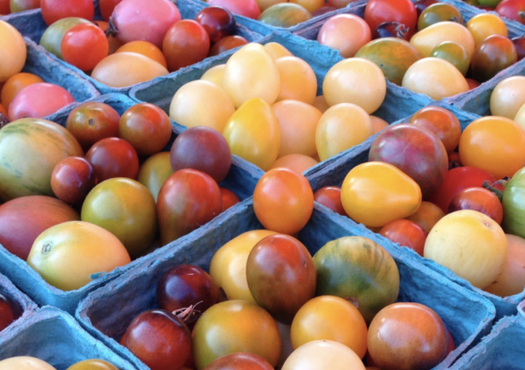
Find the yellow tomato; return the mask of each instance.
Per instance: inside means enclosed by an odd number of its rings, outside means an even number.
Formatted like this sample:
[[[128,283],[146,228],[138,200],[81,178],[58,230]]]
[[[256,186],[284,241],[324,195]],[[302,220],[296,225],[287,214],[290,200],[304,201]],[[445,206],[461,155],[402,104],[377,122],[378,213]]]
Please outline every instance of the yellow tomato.
[[[468,281],[474,286],[483,289],[494,281],[501,272],[507,257],[508,243],[504,232],[500,225],[491,218],[480,212],[472,210],[459,210],[446,215],[438,221],[427,236],[424,249],[424,256],[447,268]]]
[[[161,49],[160,50],[157,46],[150,42],[142,40],[137,40],[128,42],[119,47],[114,53],[125,52],[133,52],[141,54],[157,62],[166,68],[167,68],[167,64],[166,59]]]
[[[459,149],[459,154],[462,164],[466,166],[473,166],[478,167],[487,171],[499,179],[507,176],[512,177],[516,171],[525,165],[525,129],[514,121],[505,117],[493,116],[485,116],[472,121],[465,129],[460,136]]]
[[[212,82],[222,87],[222,79],[225,66],[225,64],[219,64],[214,66],[209,69],[202,75],[200,79]]]
[[[315,141],[318,155],[321,161],[328,159],[343,151],[363,142],[374,133],[374,127],[369,115],[365,110],[356,104],[346,103],[341,103],[332,106],[322,114],[317,125],[315,135]]]
[[[324,6],[325,6],[325,0],[289,0],[290,3],[295,3],[302,6],[303,7],[311,13],[312,13]]]
[[[307,156],[303,154],[288,154],[277,159],[272,165],[270,169],[282,167],[290,169],[300,174],[319,163],[317,160],[311,157]]]
[[[228,120],[224,129],[223,134],[227,141],[231,149],[232,154],[236,155],[256,165],[265,171],[270,167],[277,158],[280,145],[280,138],[279,125],[270,105],[261,98],[253,98],[242,104]]]
[[[108,361],[100,359],[87,359],[85,360],[79,361],[70,366],[65,370],[118,370],[118,368],[114,365]]]
[[[451,63],[443,59],[434,57],[427,57],[419,60],[412,64],[407,70],[402,81],[402,86],[414,92],[425,94],[435,100],[440,100],[446,97],[452,96],[469,90],[468,82],[459,70]]]
[[[171,101],[169,109],[169,115],[171,119],[182,125],[187,127],[204,126],[210,127],[222,133],[228,120],[235,111],[234,105],[229,95],[221,86],[206,80],[195,80],[187,83],[177,90]]]
[[[395,219],[408,217],[416,212],[422,202],[422,193],[418,184],[403,172],[393,165],[383,162],[372,161],[359,164],[350,170],[343,181],[341,188],[341,200],[346,213],[355,221],[369,227],[380,227]]]
[[[362,359],[367,351],[367,325],[363,316],[355,306],[349,301],[341,297],[329,295],[321,295],[313,298],[304,304],[299,310],[294,317],[291,326],[291,337],[292,347],[295,349],[308,342],[321,339],[337,341],[349,347]]]
[[[354,57],[340,61],[330,68],[325,77],[322,88],[324,97],[328,105],[332,106],[339,103],[350,103],[357,104],[370,114],[377,110],[384,101],[386,94],[386,79],[381,69],[374,62],[361,58]]]
[[[174,172],[170,160],[170,152],[164,151],[152,155],[149,157],[140,165],[137,180],[138,181],[149,189],[156,202],[157,200],[159,191],[165,180]]]
[[[474,39],[476,46],[487,37],[493,35],[500,35],[508,37],[508,31],[505,23],[502,18],[498,15],[493,13],[483,12],[472,17],[466,24],[467,28],[471,33]]]
[[[365,370],[365,366],[359,356],[353,350],[341,343],[329,340],[316,340],[307,343],[294,350],[286,360],[280,370]]]
[[[315,143],[315,134],[319,119],[321,118],[322,114],[317,108],[303,102],[295,100],[283,100],[273,104],[272,109],[279,124],[280,138],[280,145],[278,157],[290,154],[302,154],[308,156],[313,156],[318,152]]]
[[[265,101],[269,104],[273,104],[276,100],[279,94],[281,86],[280,73],[275,61],[262,45],[257,43],[250,43],[243,46],[238,50],[228,59],[223,73],[222,86],[230,96],[235,106],[239,107],[245,102],[253,98],[259,98]]]
[[[281,89],[277,101],[280,101],[290,99],[301,101],[311,105],[316,97],[318,84],[314,70],[307,62],[300,58],[293,56],[288,57],[283,57],[276,60],[276,64],[279,70],[281,79]]]
[[[490,96],[490,111],[492,115],[505,117],[511,119],[515,117],[519,109],[525,102],[525,76],[518,75],[516,76],[511,76],[503,79],[495,86]]]
[[[22,35],[15,27],[5,21],[0,20],[0,55],[3,55],[0,59],[0,83],[4,82],[13,75],[20,72],[24,66],[26,61],[27,53],[26,45]]]
[[[45,361],[35,357],[31,356],[15,356],[0,361],[0,370],[55,370],[57,369]]]
[[[275,59],[273,60],[277,60],[280,58],[288,56],[293,56],[293,54],[285,47],[279,43],[275,42],[269,42],[265,44],[264,45],[265,49],[267,50],[270,55]]]
[[[35,270],[51,285],[59,289],[67,291],[79,289],[92,281],[91,274],[111,271],[117,267],[127,265],[131,260],[125,247],[115,235],[100,226],[84,221],[68,221],[51,227],[40,234],[35,240],[27,259],[27,263]]]

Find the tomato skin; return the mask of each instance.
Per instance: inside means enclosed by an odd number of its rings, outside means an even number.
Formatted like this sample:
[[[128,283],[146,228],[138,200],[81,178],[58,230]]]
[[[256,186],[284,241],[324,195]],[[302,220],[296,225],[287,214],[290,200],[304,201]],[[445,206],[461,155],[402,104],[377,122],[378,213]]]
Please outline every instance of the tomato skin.
[[[76,16],[72,16],[57,20],[52,24],[47,27],[42,35],[40,40],[39,45],[43,47],[48,51],[58,57],[58,58],[63,60],[61,49],[61,43],[64,36],[67,31],[76,25],[81,24],[90,24],[89,20]]]
[[[40,6],[44,20],[48,26],[52,24],[56,21],[68,17],[80,17],[89,20],[93,20],[94,16],[94,5],[92,0],[41,0]]]
[[[89,23],[87,24],[79,24],[74,26],[67,31],[62,39],[60,48],[64,61],[86,72],[91,71],[102,59],[108,55],[109,51],[109,42],[103,30],[94,24]]]
[[[521,24],[525,24],[525,16],[523,13],[525,10],[525,1],[521,0],[503,0],[496,6],[495,10],[499,15],[508,19],[517,21],[521,23]]]
[[[51,187],[55,196],[66,203],[75,206],[80,206],[89,192],[97,183],[97,177],[94,167],[83,157],[70,156],[63,159],[56,164],[51,174]]]
[[[493,77],[499,72],[516,63],[518,57],[516,47],[514,44],[508,37],[500,35],[491,35],[478,44],[474,52],[470,65],[470,76],[481,83],[486,81]]]
[[[472,209],[483,213],[495,220],[499,224],[501,224],[503,217],[503,207],[501,201],[495,193],[482,187],[470,187],[462,190],[453,198],[449,206],[448,211],[450,213],[462,209]]]
[[[14,312],[12,304],[7,299],[4,295],[0,293],[0,332],[8,326],[15,320],[16,316]]]
[[[103,20],[108,21],[116,5],[122,1],[123,0],[100,0],[99,2],[99,6],[101,14]]]
[[[314,194],[314,200],[322,204],[330,209],[335,212],[346,217],[346,213],[342,205],[341,200],[341,188],[338,186],[326,186],[317,190]]]
[[[411,0],[369,0],[365,8],[364,18],[370,27],[373,37],[376,38],[377,34],[376,29],[379,24],[390,21],[396,21],[402,23],[407,27],[414,29],[416,28],[418,16],[416,8]]]
[[[93,144],[84,157],[95,167],[99,183],[107,179],[117,177],[125,177],[135,179],[137,176],[139,168],[139,159],[135,149],[131,144],[122,138],[114,137],[109,137],[100,140]]]
[[[88,359],[79,361],[70,366],[65,370],[88,370],[92,369],[103,370],[118,370],[118,368],[110,362],[105,360],[94,358],[96,359]]]
[[[399,219],[388,223],[380,229],[379,233],[392,241],[401,245],[402,246],[407,247],[415,251],[421,256],[423,256],[425,240],[427,235],[427,233],[416,223],[407,219]]]
[[[235,352],[220,357],[216,359],[207,365],[203,370],[275,370],[265,359],[260,356],[251,353],[245,352]]]
[[[525,195],[525,168],[518,170],[510,180],[505,187],[502,198],[503,210],[503,217],[502,226],[506,233],[514,234],[523,238],[525,237],[525,201],[524,203]]]

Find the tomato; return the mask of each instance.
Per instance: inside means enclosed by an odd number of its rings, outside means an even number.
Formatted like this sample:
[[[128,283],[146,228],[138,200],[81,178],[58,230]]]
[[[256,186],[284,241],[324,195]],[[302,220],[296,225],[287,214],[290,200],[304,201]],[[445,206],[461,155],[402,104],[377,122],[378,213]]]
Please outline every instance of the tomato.
[[[234,352],[217,358],[207,365],[203,370],[274,370],[274,367],[269,364],[265,359],[260,356],[251,353],[245,352]]]
[[[483,40],[489,36],[497,34],[503,36],[508,37],[508,32],[507,27],[505,23],[501,17],[496,14],[492,13],[484,12],[474,16],[468,21],[466,25],[469,30],[472,34],[474,38],[476,45],[479,45]]]
[[[275,168],[268,171],[259,179],[254,190],[253,197],[253,206],[255,214],[257,218],[265,228],[278,232],[291,235],[295,234],[303,228],[309,220],[313,212],[314,200],[313,191],[308,181],[304,176],[286,168]]]
[[[490,217],[499,224],[501,224],[503,217],[503,207],[501,201],[495,193],[482,187],[471,187],[461,190],[452,200],[448,209],[448,213],[463,209],[472,209],[483,213]]]
[[[64,61],[71,64],[85,72],[93,70],[96,65],[109,54],[109,43],[104,31],[96,25],[87,23],[89,24],[79,24],[70,28],[63,36],[60,48]]]
[[[115,53],[124,52],[133,52],[141,54],[157,62],[163,66],[163,67],[167,68],[167,64],[166,59],[161,49],[156,46],[150,42],[142,40],[134,40],[136,41],[131,41],[120,46],[115,51]]]
[[[422,201],[420,206],[416,212],[405,218],[416,223],[428,234],[437,221],[445,215],[444,211],[440,207],[435,204],[428,201]]]
[[[225,90],[218,84],[205,80],[193,80],[181,86],[173,96],[170,103],[169,110],[169,117],[174,121],[186,127],[205,126],[215,129],[219,132],[223,132],[226,124],[236,110],[232,100]],[[200,108],[206,103],[207,109],[204,111]]]
[[[446,215],[438,221],[427,237],[424,249],[424,256],[445,267],[471,283],[475,287],[482,289],[492,283],[500,273],[507,257],[508,244],[502,227],[490,217],[480,212],[472,210],[459,210]]]
[[[292,53],[285,47],[281,44],[277,42],[268,42],[264,44],[263,45],[268,53],[269,52],[272,57],[274,60],[278,60],[280,58],[287,56],[293,56],[293,53]]]
[[[235,237],[220,247],[214,254],[211,260],[210,265],[209,272],[215,282],[224,292],[227,298],[231,300],[240,299],[255,303],[255,301],[249,289],[246,276],[246,264],[249,253],[260,240],[267,236],[277,234],[276,232],[263,229],[258,229],[245,232]]]
[[[336,49],[343,58],[353,57],[359,49],[372,40],[372,35],[369,25],[360,17],[354,14],[345,14],[338,14],[327,19],[320,28],[317,37],[317,41],[321,44]]]
[[[192,337],[193,356],[197,369],[202,369],[214,360],[229,353],[238,352],[247,352],[262,356],[272,367],[276,365],[279,358],[281,347],[281,341],[278,327],[276,322],[267,311],[255,304],[244,300],[228,300],[216,304],[205,311],[195,325]]]
[[[169,72],[180,70],[179,69],[196,63],[207,57],[210,47],[210,41],[209,36],[205,28],[199,23],[190,19],[183,19],[172,25],[167,31],[164,37],[162,45],[162,51],[166,59]]]
[[[240,202],[240,200],[238,196],[232,191],[226,188],[222,187],[220,187],[221,197],[221,213],[223,212],[234,205]]]
[[[410,28],[415,29],[417,24],[418,15],[415,6],[411,0],[369,0],[366,5],[364,13],[364,18],[370,27],[373,37],[377,37],[376,29],[381,23],[391,21],[396,21],[401,23]]]
[[[94,3],[90,0],[40,0],[40,7],[45,23],[49,26],[58,20],[68,17],[79,17],[88,20],[93,20],[94,16]]]
[[[0,361],[0,366],[6,369],[10,369],[29,370],[55,370],[57,369],[45,361],[35,357],[31,356],[14,356]]]
[[[517,51],[515,45],[508,37],[495,34],[487,37],[478,44],[472,57],[470,68],[470,75],[476,80],[480,82],[484,82],[495,76],[499,72],[516,63],[517,59]]]
[[[82,360],[75,363],[68,367],[66,370],[88,370],[92,369],[103,370],[118,370],[118,368],[110,362],[105,360],[99,359],[85,359],[87,360]]]
[[[368,335],[368,347],[370,356],[375,364],[383,369],[394,369],[405,370],[417,368],[424,369],[429,369],[434,367],[444,360],[447,354],[448,345],[448,331],[440,316],[431,308],[423,304],[412,302],[399,302],[390,305],[381,310],[374,318],[370,324]]]
[[[0,293],[0,332],[6,328],[18,318],[14,311],[14,303],[7,299],[4,295]]]
[[[0,2],[0,15],[7,15],[11,13],[10,8],[10,0],[3,0],[1,1]]]
[[[519,109],[525,102],[525,76],[517,75],[507,77],[498,82],[490,95],[490,111],[492,115],[505,117],[513,120]]]
[[[99,7],[102,18],[106,21],[109,21],[109,19],[116,5],[122,1],[123,0],[99,0]]]
[[[61,43],[64,36],[67,31],[76,25],[81,24],[90,24],[92,23],[88,20],[81,17],[73,16],[60,19],[56,21],[47,27],[44,31],[39,41],[39,45],[43,47],[48,51],[56,56],[60,59],[63,59],[61,48]]]
[[[522,201],[525,187],[525,168],[520,168],[512,177],[505,187],[502,198],[503,210],[503,217],[502,226],[506,232],[522,237],[525,237],[525,228],[523,224],[523,216],[525,213],[525,205]]]
[[[93,223],[104,228],[119,238],[128,251],[132,258],[139,256],[157,236],[157,227],[156,205],[152,194],[147,188],[136,180],[120,177],[115,177],[101,182],[90,191],[83,202],[81,212],[81,220]]]
[[[170,159],[170,155],[168,151],[163,151],[150,156],[143,162],[139,165],[139,171],[137,175],[137,180],[149,189],[157,202],[159,190],[166,179],[174,172],[171,166]]]
[[[427,236],[427,232],[415,222],[407,219],[399,219],[390,222],[385,225],[379,230],[379,234],[384,236],[391,241],[400,245],[401,246],[409,248],[413,250],[420,255],[423,256],[425,240]]]
[[[51,174],[51,187],[55,196],[66,203],[75,206],[80,206],[89,192],[97,184],[97,177],[94,167],[83,157],[71,156],[63,159],[55,165]]]
[[[346,212],[345,212],[341,202],[341,188],[338,186],[325,186],[320,188],[314,192],[314,200],[319,203],[325,206],[338,214],[346,216]]]
[[[460,71],[463,76],[466,76],[469,69],[470,64],[470,59],[464,46],[456,42],[452,41],[444,41],[433,48],[430,55],[431,57],[435,57],[443,59],[453,64]]]
[[[24,87],[37,82],[43,82],[42,78],[34,74],[26,72],[20,72],[10,77],[4,84],[1,89],[1,103],[7,110],[11,102],[16,94]]]
[[[195,17],[195,21],[203,26],[208,34],[211,43],[215,43],[223,38],[234,34],[236,30],[236,22],[232,13],[226,8],[219,6],[213,6],[213,5],[202,9]]]
[[[435,47],[445,41],[453,41],[458,43],[464,47],[470,60],[473,54],[475,47],[475,42],[473,37],[467,27],[459,23],[451,21],[442,21],[431,25],[418,32],[410,39],[410,43],[419,50],[424,57],[428,57]]]
[[[139,167],[139,159],[136,151],[132,145],[124,139],[116,137],[109,137],[100,140],[91,146],[85,156],[86,158],[95,168],[99,182],[115,177],[126,177],[131,179],[135,179],[137,175]]]
[[[148,156],[161,151],[168,143],[171,138],[172,132],[171,122],[167,113],[157,106],[150,103],[138,103],[128,108],[121,116],[119,122],[119,137],[129,142],[135,149],[138,155],[143,156]]]
[[[345,370],[349,369],[361,370],[365,370],[365,366],[357,354],[348,347],[341,343],[330,340],[317,340],[306,343],[294,350],[286,360],[281,369],[286,370]]]
[[[265,171],[274,163],[278,155],[280,144],[280,135],[278,122],[269,104],[264,100],[260,98],[253,98],[242,104],[231,116],[227,121],[223,131],[222,131],[231,149],[231,153],[240,157],[254,164]]]
[[[353,350],[360,358],[364,358],[367,348],[367,325],[362,315],[353,303],[346,299],[337,296],[327,295],[322,295],[311,299],[302,306],[294,317],[291,326],[291,335],[292,347],[295,349],[306,343],[316,340],[332,340],[344,344]]]
[[[496,5],[495,11],[501,16],[505,18],[510,20],[514,20],[523,24],[525,24],[525,18],[523,12],[525,9],[525,1],[521,0],[503,0]]]
[[[131,261],[126,249],[116,236],[99,226],[85,221],[67,221],[51,227],[42,232],[35,240],[27,259],[27,263],[34,269],[51,285],[59,289],[67,291],[79,289],[92,281],[92,274],[111,271],[117,267],[125,265]]]
[[[5,82],[9,78],[22,70],[26,62],[27,52],[26,45],[22,35],[15,27],[5,21],[0,20],[0,51],[3,56],[0,62],[0,83]]]
[[[109,104],[102,102],[93,101],[91,102],[84,102],[75,107],[68,115],[66,123],[66,127],[78,141],[86,152],[96,141],[110,137],[117,137],[119,132],[119,126],[120,114]]]
[[[380,132],[371,145],[368,156],[368,161],[380,161],[392,164],[401,170],[415,181],[421,189],[423,198],[427,198],[431,194],[439,187],[443,180],[448,169],[448,158],[446,149],[439,137],[428,130],[416,125],[405,123],[389,126]]]
[[[300,174],[301,174],[310,168],[318,164],[318,160],[306,155],[302,154],[288,154],[278,158],[271,166],[270,169],[281,167],[284,167],[292,170]]]
[[[210,49],[208,56],[214,56],[235,48],[248,44],[250,42],[245,37],[238,35],[231,35],[227,36],[214,43]]]
[[[276,101],[289,100],[294,100],[304,102],[310,105],[314,101],[317,91],[318,85],[315,73],[312,67],[307,62],[300,58],[293,56],[283,57],[276,60],[276,64],[279,70],[281,79],[281,89]]]
[[[488,116],[479,118],[471,122],[463,132],[460,139],[459,148],[460,159],[463,164],[469,166],[475,166],[484,169],[493,175],[497,179],[507,176],[511,177],[516,171],[525,165],[525,129],[514,121],[504,117]]]
[[[453,4],[445,3],[434,3],[426,7],[418,16],[417,29],[421,30],[435,23],[442,21],[454,21],[463,24],[463,17],[461,12],[459,8]]]
[[[322,88],[324,97],[328,105],[332,106],[339,103],[351,103],[361,106],[369,115],[380,107],[384,100],[386,95],[386,84],[385,77],[381,69],[374,63],[366,59],[353,57],[346,59],[336,63],[329,69],[324,78]],[[350,85],[348,81],[354,81]]]
[[[297,239],[291,236],[282,234],[268,236],[259,241],[249,253],[246,264],[246,277],[250,291],[257,304],[266,310],[278,321],[286,324],[290,324],[298,310],[308,301],[314,297],[316,286],[316,272],[312,257],[304,245]]]
[[[222,6],[230,11],[235,14],[241,15],[253,19],[257,19],[260,14],[260,10],[256,0],[209,0],[208,3],[210,5]]]

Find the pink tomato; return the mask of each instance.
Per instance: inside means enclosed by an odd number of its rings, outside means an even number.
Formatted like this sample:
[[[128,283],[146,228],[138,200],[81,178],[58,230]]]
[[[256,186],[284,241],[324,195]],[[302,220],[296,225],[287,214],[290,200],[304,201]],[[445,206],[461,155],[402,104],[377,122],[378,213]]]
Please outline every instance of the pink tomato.
[[[210,5],[215,5],[222,6],[230,11],[235,14],[241,15],[249,18],[256,19],[260,16],[260,9],[256,1],[257,0],[209,0],[208,3]]]

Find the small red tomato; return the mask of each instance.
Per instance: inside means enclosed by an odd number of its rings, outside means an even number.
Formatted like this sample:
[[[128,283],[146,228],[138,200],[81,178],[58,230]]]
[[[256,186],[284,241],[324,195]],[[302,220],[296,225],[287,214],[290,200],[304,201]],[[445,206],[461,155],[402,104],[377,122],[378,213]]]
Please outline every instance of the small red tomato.
[[[407,219],[398,219],[385,224],[379,231],[379,233],[393,242],[405,247],[407,247],[415,251],[421,256],[423,256],[425,240],[427,236],[427,232],[415,222]]]
[[[124,139],[115,137],[111,137],[97,141],[86,153],[85,157],[95,168],[99,182],[115,177],[125,177],[133,179],[137,177],[139,166],[139,159],[136,151],[132,145]]]
[[[452,200],[448,208],[448,213],[464,209],[469,209],[478,211],[485,214],[493,219],[499,224],[501,224],[503,217],[503,206],[497,195],[488,189],[481,187],[470,187],[460,191]]]
[[[80,206],[91,189],[96,185],[97,181],[96,171],[92,164],[83,157],[77,157],[73,156],[65,158],[56,164],[51,174],[51,187],[56,197],[61,200],[73,206]]]
[[[346,217],[346,213],[342,205],[341,198],[341,188],[338,186],[325,186],[317,190],[314,194],[314,200],[320,203],[335,212]]]
[[[221,212],[223,212],[234,205],[238,203],[239,203],[240,200],[236,194],[232,191],[226,188],[222,187],[220,187],[221,194],[222,204]]]
[[[209,56],[214,56],[222,53],[228,50],[247,44],[249,41],[245,38],[239,35],[231,35],[223,38],[216,42],[211,48],[209,52]]]
[[[108,39],[102,29],[93,23],[83,23],[72,27],[67,31],[62,39],[60,49],[64,60],[83,71],[87,72],[93,70],[100,61],[108,55],[109,51],[109,44]]]
[[[48,26],[60,19],[68,17],[77,17],[89,20],[93,20],[94,16],[94,4],[92,0],[40,0],[40,5],[42,16],[45,22]]]
[[[202,9],[196,16],[195,20],[205,28],[209,36],[211,43],[214,43],[226,36],[232,35],[236,30],[236,22],[232,13],[226,8],[219,6],[213,6],[213,5]]]
[[[507,19],[513,20],[522,23],[520,24],[525,24],[525,0],[503,0],[496,6],[495,11],[497,13],[501,16]]]

